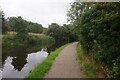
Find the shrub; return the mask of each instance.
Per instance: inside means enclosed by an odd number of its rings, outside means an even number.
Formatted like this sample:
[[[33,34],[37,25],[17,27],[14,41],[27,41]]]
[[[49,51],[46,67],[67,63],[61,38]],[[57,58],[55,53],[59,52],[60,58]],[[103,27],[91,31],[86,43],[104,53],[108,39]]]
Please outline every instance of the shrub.
[[[114,78],[119,78],[120,76],[120,57],[115,60],[113,60],[113,72]]]

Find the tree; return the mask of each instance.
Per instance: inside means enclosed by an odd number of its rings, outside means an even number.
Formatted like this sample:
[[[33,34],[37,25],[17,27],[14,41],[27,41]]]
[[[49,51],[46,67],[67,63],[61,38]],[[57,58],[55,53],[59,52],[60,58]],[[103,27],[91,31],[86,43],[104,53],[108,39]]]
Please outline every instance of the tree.
[[[80,30],[80,24],[78,23],[80,23],[79,19],[81,19],[82,14],[83,14],[90,9],[95,5],[95,3],[91,3],[87,2],[88,3],[78,1],[76,2],[75,2],[71,4],[71,8],[69,10],[67,14],[68,18],[68,23],[69,21],[72,26],[73,27],[74,27],[75,32],[77,40],[78,38],[80,35],[79,36]]]
[[[42,33],[43,29],[42,25],[37,23],[32,23],[34,22],[27,21],[23,19],[22,19],[26,25],[28,27],[26,28],[28,32],[35,33]],[[15,17],[12,17],[8,18],[8,19],[10,27],[10,31],[14,31],[17,32],[16,28],[17,27],[13,24],[17,22],[15,21],[19,18]]]
[[[120,2],[112,3],[98,3],[94,4],[86,10],[86,8],[84,7],[78,7],[81,5],[77,5],[81,3],[77,2],[75,3],[74,3],[70,10],[69,16],[72,22],[71,24],[77,28],[78,29],[78,33],[81,45],[84,51],[88,52],[87,53],[92,55],[95,60],[98,60],[105,63],[112,66],[110,67],[113,68],[114,76],[115,77],[116,77],[120,76],[120,63],[119,65],[120,57],[120,51],[119,53],[120,47],[120,26],[119,28],[120,22]],[[83,9],[83,12],[82,13],[78,11],[82,11]],[[86,2],[85,5],[86,7]]]
[[[78,1],[76,2],[75,2],[71,4],[71,8],[69,10],[67,14],[68,18],[68,22],[70,22],[70,23],[75,25],[76,21],[81,17],[81,15],[94,6],[96,3],[92,3],[88,2],[87,3]]]
[[[49,27],[47,31],[47,35],[52,36],[55,40],[55,44],[54,45],[58,47],[59,45],[60,47],[61,42],[61,38],[60,33],[61,35],[60,26],[56,23],[51,23],[53,24],[49,25]]]
[[[20,40],[19,41],[24,43],[26,41],[28,33],[26,27],[27,29],[27,25],[26,22],[22,19],[23,18],[19,16],[18,18],[15,18],[15,22],[13,24],[14,28],[17,33],[17,34],[15,38],[16,40]]]
[[[65,25],[61,26],[56,23],[51,23],[53,24],[49,25],[49,27],[47,31],[47,35],[52,36],[55,40],[55,45],[54,46],[58,47],[64,44],[71,42],[76,41],[76,32],[74,28],[75,27],[73,27],[70,25],[63,24]]]
[[[66,35],[66,38],[67,36],[69,41],[67,42],[73,42],[77,40],[78,39],[77,35],[77,31],[75,27],[73,25],[69,24],[65,24],[63,25],[64,31],[65,32],[63,36]]]
[[[29,22],[25,21],[27,22],[27,28],[28,32],[37,33],[42,33],[43,29],[42,25],[37,23]]]
[[[6,20],[4,16],[4,14],[5,13],[1,12],[2,22],[2,32],[3,34],[7,33],[8,29],[7,21]]]

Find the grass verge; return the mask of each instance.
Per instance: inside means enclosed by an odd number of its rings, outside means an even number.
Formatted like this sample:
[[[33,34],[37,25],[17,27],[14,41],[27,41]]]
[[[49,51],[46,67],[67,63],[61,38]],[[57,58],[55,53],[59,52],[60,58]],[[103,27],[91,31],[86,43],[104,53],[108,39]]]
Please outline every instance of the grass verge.
[[[106,74],[106,71],[103,70],[103,65],[100,63],[94,60],[91,55],[85,54],[82,48],[81,47],[81,46],[78,42],[77,46],[76,50],[77,48],[77,54],[79,63],[82,70],[85,75],[86,78],[104,78]]]
[[[29,78],[42,78],[46,75],[44,74],[47,73],[50,69],[52,65],[53,62],[58,55],[61,51],[61,50],[67,46],[69,44],[65,44],[67,45],[64,45],[61,47],[57,49],[53,52],[51,52],[49,56],[41,63],[37,65],[34,69],[35,70],[30,71],[28,75],[25,77],[26,79]]]

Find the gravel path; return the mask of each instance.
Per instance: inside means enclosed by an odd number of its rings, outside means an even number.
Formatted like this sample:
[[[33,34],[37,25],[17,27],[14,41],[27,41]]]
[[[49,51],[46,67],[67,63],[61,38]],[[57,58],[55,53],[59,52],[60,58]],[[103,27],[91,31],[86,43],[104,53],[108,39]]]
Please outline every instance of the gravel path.
[[[80,69],[79,63],[77,62],[76,49],[77,42],[73,43],[64,48],[58,56],[53,63],[53,64],[50,70],[46,75],[45,78],[83,78],[83,75]]]

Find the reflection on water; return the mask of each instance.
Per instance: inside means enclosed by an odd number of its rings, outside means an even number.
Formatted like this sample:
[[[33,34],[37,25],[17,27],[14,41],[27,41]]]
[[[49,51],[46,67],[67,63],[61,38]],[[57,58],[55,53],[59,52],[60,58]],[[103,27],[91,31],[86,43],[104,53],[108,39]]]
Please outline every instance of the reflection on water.
[[[37,64],[44,60],[48,55],[48,53],[42,50],[35,53],[27,54],[21,54],[23,53],[16,55],[18,56],[14,56],[10,57],[12,56],[7,56],[7,58],[4,62],[3,66],[2,75],[3,78],[23,78],[28,74],[30,70],[34,68]]]

